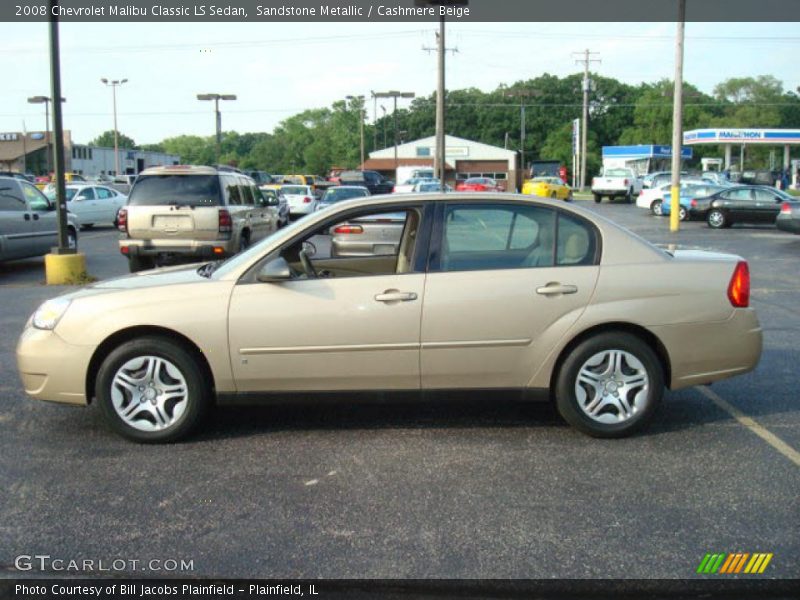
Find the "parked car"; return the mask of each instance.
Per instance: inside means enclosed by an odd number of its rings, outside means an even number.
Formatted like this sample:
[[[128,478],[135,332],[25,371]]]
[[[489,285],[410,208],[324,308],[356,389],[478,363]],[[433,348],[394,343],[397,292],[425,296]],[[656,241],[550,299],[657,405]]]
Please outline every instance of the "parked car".
[[[612,222],[573,204],[556,204],[524,195],[457,194],[367,198],[339,204],[286,228],[230,260],[156,271],[93,284],[43,303],[26,324],[16,348],[17,365],[26,393],[34,398],[78,405],[94,402],[114,430],[141,443],[178,440],[196,427],[209,406],[266,401],[295,392],[310,397],[317,392],[345,391],[413,394],[476,390],[518,390],[520,398],[552,400],[563,417],[577,429],[597,437],[620,437],[638,430],[653,418],[665,386],[675,390],[728,378],[754,369],[760,358],[763,336],[754,309],[749,306],[750,279],[747,263],[738,256],[691,250],[663,251]],[[315,255],[309,241],[338,224],[389,213],[405,213],[405,227],[395,254],[331,258]]]
[[[406,224],[407,216],[405,212],[375,214],[357,218],[338,224],[331,229],[331,257],[360,257],[396,256],[400,245],[403,232]]]
[[[438,180],[428,180],[419,182],[415,185],[412,191],[415,193],[435,193],[441,191],[441,182]],[[444,190],[446,192],[450,192],[454,189],[449,185],[445,183]]]
[[[313,213],[318,205],[318,201],[311,187],[307,185],[282,185],[281,192],[287,200],[289,207],[291,218],[298,218]]]
[[[342,185],[353,185],[366,187],[372,195],[391,194],[395,186],[394,182],[384,177],[376,171],[365,170],[363,171],[342,171],[339,175],[339,183]]]
[[[612,201],[618,197],[623,197],[628,203],[632,203],[635,197],[643,187],[642,181],[632,169],[628,168],[604,168],[600,175],[592,179],[592,184],[591,189],[595,203],[600,203],[605,195]]]
[[[31,174],[26,174],[14,171],[8,171],[0,170],[0,177],[11,177],[26,181],[30,183],[35,183],[35,177]]]
[[[642,177],[642,184],[644,188],[652,188],[659,187],[664,184],[671,182],[671,171],[656,171],[648,174]],[[681,178],[687,177],[690,173],[687,171],[680,171]]]
[[[665,194],[671,194],[671,182],[666,182],[657,187],[643,188],[640,192],[636,202],[637,207],[648,209],[656,216],[662,216],[662,204],[664,201]],[[726,184],[720,185],[704,178],[681,178],[681,185],[682,189],[688,186],[715,186],[719,189],[729,186]]]
[[[784,192],[771,187],[761,186],[738,186],[726,188],[706,197],[692,198],[689,203],[689,211],[692,218],[705,219],[710,227],[716,229],[728,227],[735,223],[775,223],[777,217],[784,202],[794,202],[795,198]]]
[[[65,187],[68,210],[76,216],[80,228],[89,228],[96,224],[111,224],[116,228],[118,211],[127,203],[127,196],[107,186],[70,184]],[[52,190],[45,194],[51,202],[55,202],[56,192]]]
[[[55,188],[55,178],[53,174],[52,176],[42,177],[37,177],[34,186],[46,193]],[[64,173],[65,184],[76,183],[88,183],[88,180],[83,176],[80,173]]]
[[[317,206],[315,210],[321,210],[341,201],[356,198],[366,197],[370,195],[369,191],[366,187],[360,186],[333,186],[326,191]]]
[[[58,246],[58,222],[55,206],[44,194],[28,181],[18,178],[0,176],[0,262],[43,255],[49,253],[52,247]],[[74,214],[67,212],[67,239],[69,248],[77,249],[78,239],[78,223]]]
[[[458,192],[500,192],[502,190],[497,181],[494,179],[486,177],[474,177],[458,182],[457,182],[455,190]]]
[[[397,184],[394,186],[393,193],[409,193],[413,192],[414,188],[417,184],[425,182],[429,182],[438,183],[438,179],[430,177],[413,177],[406,180],[401,184]]]
[[[692,216],[689,210],[692,199],[699,197],[705,197],[713,194],[728,188],[730,186],[721,186],[710,184],[701,183],[701,184],[688,183],[680,187],[679,202],[679,218],[681,221],[690,220]],[[660,216],[670,216],[671,212],[671,204],[672,198],[671,191],[667,190],[664,194],[662,205],[660,207]]]
[[[566,184],[558,177],[537,177],[524,181],[522,189],[522,193],[555,199],[560,199],[570,201],[573,199],[572,191],[571,187]]]
[[[264,200],[268,205],[277,205],[278,215],[278,221],[277,226],[282,227],[288,224],[290,220],[290,211],[288,202],[286,198],[280,190],[281,186],[277,186],[273,184],[260,186],[259,189]]]
[[[782,203],[780,212],[776,220],[776,225],[778,229],[796,234],[800,234],[800,201],[796,198],[793,200],[787,200]]]
[[[119,242],[120,251],[128,259],[130,272],[136,272],[174,261],[193,261],[230,256],[248,247],[278,228],[278,206],[273,199],[263,199],[253,180],[243,175],[210,167],[176,165],[150,168],[140,173],[132,189],[126,206],[119,211],[118,227],[126,235]]]
[[[272,176],[268,173],[264,171],[258,170],[249,170],[244,172],[244,174],[252,178],[256,183],[256,185],[260,187],[266,185],[274,184],[275,182]]]
[[[762,170],[743,170],[739,179],[739,184],[760,185],[772,187],[781,177],[780,171]]]

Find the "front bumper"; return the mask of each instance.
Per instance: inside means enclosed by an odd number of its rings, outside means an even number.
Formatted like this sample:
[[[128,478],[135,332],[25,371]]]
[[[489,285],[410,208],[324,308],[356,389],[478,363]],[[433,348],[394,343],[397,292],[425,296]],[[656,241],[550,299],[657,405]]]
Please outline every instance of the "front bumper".
[[[37,399],[77,405],[84,405],[88,403],[86,395],[86,374],[95,347],[69,344],[53,331],[36,329],[29,324],[21,335],[16,348],[17,367],[26,393],[33,398]]]
[[[171,255],[201,259],[212,259],[235,254],[237,249],[233,249],[233,240],[212,240],[206,241],[169,239],[165,240],[156,239],[150,240],[123,239],[119,241],[120,250],[123,255],[130,256],[142,256],[153,257],[161,255]]]

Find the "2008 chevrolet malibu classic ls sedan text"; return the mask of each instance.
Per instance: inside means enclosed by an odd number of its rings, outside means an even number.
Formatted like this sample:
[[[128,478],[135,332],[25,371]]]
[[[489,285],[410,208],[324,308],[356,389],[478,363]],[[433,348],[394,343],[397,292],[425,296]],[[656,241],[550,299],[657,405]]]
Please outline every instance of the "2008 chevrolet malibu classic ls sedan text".
[[[665,252],[591,211],[526,195],[452,194],[382,196],[346,201],[299,221],[226,261],[150,271],[102,282],[44,303],[28,321],[17,348],[18,366],[26,392],[34,398],[81,405],[97,402],[111,426],[125,437],[144,442],[172,441],[188,434],[211,405],[259,402],[319,392],[410,392],[422,396],[432,391],[469,390],[521,392],[519,397],[552,399],[567,422],[589,435],[618,438],[642,427],[652,416],[666,387],[676,389],[715,381],[753,370],[761,356],[762,332],[749,300],[748,264],[736,256],[696,251]],[[368,217],[390,214],[404,220],[400,242],[378,246],[372,255],[332,257],[321,250],[333,229]]]

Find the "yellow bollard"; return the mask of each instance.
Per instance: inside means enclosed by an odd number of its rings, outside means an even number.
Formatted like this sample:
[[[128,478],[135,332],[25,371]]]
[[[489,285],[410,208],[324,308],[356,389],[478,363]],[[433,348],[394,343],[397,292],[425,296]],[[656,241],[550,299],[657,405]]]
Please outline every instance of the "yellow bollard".
[[[90,279],[86,271],[86,266],[85,255],[80,253],[74,254],[49,254],[45,255],[45,261],[46,281],[47,285],[73,285],[83,283]]]
[[[680,188],[677,186],[672,186],[671,189],[670,214],[670,232],[677,232],[679,229],[679,225],[680,221],[679,217],[680,205]]]

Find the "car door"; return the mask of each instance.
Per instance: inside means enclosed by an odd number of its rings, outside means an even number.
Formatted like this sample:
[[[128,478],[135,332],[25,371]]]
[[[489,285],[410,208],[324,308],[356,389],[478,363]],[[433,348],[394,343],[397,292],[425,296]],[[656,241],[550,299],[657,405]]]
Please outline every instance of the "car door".
[[[555,208],[527,204],[495,201],[490,204],[450,203],[441,207],[434,230],[429,271],[426,283],[421,332],[421,384],[423,389],[472,388],[523,388],[534,374],[536,366],[582,314],[593,293],[599,273],[599,234],[588,221]]]
[[[80,189],[73,197],[68,206],[68,209],[75,214],[78,218],[79,223],[83,226],[93,224],[98,220],[98,214],[97,197],[93,187],[88,186]]]
[[[31,244],[35,255],[47,254],[53,247],[58,245],[58,229],[57,214],[47,197],[31,184],[24,182],[20,183],[29,213],[31,225]]]
[[[229,305],[229,340],[233,372],[238,392],[334,390],[418,390],[420,385],[419,368],[420,323],[425,279],[424,266],[420,271],[414,258],[422,219],[422,207],[409,209],[404,242],[395,257],[362,257],[331,259],[323,249],[325,233],[344,219],[329,219],[318,226],[299,233],[264,261],[285,257],[292,264],[300,246],[308,239],[314,239],[319,253],[312,257],[321,276],[327,271],[337,274],[318,277],[296,276],[289,280],[267,283],[256,281],[235,285]]]
[[[0,182],[0,261],[35,255],[32,240],[32,217],[29,211],[20,187],[20,183],[10,178],[2,178]]]
[[[783,200],[776,192],[768,188],[762,188],[753,190],[755,203],[755,207],[757,222],[762,223],[774,223],[780,211]]]
[[[93,189],[96,195],[96,202],[95,222],[110,223],[114,223],[118,210],[122,206],[118,199],[119,195],[114,191],[106,187],[98,186]]]

